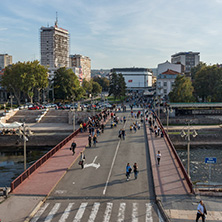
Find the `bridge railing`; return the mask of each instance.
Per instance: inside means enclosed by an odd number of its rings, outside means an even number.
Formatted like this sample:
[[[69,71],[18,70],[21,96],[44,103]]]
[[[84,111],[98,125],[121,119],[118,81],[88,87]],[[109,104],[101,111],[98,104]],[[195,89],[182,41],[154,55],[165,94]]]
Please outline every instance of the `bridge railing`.
[[[60,149],[68,142],[80,132],[80,128],[78,129],[67,137],[53,148],[38,160],[26,170],[21,174],[13,181],[12,180],[11,187],[11,192],[18,186],[27,178],[38,168],[44,163]],[[103,113],[107,110],[106,109],[101,112],[102,113]],[[88,127],[89,122],[88,120],[87,125]]]
[[[43,156],[32,165],[19,176],[11,183],[11,191],[12,191],[19,185],[28,177],[39,167],[44,163],[60,149],[75,136],[79,133],[80,129],[77,129],[76,131],[71,134],[58,144]]]
[[[191,194],[192,193],[196,193],[194,191],[192,182],[189,177],[184,167],[182,162],[181,161],[181,160],[178,155],[174,146],[168,135],[165,131],[163,126],[160,120],[156,114],[155,112],[156,117],[157,117],[156,119],[165,137],[165,138],[174,154],[180,167],[185,178],[187,182],[190,189]]]

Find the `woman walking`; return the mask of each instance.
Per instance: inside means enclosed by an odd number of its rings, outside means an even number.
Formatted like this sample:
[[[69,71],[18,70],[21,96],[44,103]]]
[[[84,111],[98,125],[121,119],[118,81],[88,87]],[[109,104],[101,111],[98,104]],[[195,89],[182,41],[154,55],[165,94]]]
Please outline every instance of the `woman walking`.
[[[133,167],[134,177],[136,180],[137,178],[137,177],[139,170],[138,172],[138,167],[137,163],[134,163]]]
[[[126,172],[127,182],[129,180],[131,171],[132,171],[132,169],[129,163],[128,162],[126,168]]]
[[[159,150],[157,154],[157,158],[158,166],[160,164],[161,154]]]
[[[82,151],[81,153],[79,163],[80,166],[81,164],[82,170],[84,168],[85,156]]]

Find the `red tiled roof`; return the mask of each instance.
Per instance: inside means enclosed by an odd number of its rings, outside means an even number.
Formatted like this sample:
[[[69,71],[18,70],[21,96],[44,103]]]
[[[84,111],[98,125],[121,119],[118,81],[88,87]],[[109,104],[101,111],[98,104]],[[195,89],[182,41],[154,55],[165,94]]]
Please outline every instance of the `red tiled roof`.
[[[177,75],[180,74],[180,73],[170,69],[168,69],[168,70],[162,73],[163,74],[173,75]]]

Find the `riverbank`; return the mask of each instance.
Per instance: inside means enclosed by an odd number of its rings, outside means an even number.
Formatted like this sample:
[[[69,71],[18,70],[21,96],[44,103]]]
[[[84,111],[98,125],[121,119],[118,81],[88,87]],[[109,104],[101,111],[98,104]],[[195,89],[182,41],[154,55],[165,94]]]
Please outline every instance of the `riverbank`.
[[[191,137],[190,144],[193,145],[222,145],[222,128],[221,128],[217,125],[200,125],[198,126],[191,126],[190,130],[191,132]],[[181,133],[184,129],[185,132],[187,132],[188,128],[187,126],[169,126],[168,129],[169,136],[174,145],[180,145],[182,146],[187,144],[187,141],[185,137],[181,137]],[[192,132],[195,130],[196,131],[198,135],[195,137],[192,136]]]

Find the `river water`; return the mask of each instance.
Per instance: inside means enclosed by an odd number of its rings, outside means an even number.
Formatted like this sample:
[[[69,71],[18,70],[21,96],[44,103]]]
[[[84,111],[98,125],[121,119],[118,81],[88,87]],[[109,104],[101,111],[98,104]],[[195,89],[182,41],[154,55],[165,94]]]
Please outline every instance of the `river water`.
[[[194,182],[206,183],[217,184],[221,184],[222,186],[222,147],[220,146],[191,146],[190,151],[190,172],[191,180]],[[182,161],[182,162],[185,167],[186,170],[187,168],[187,147],[175,146],[176,149],[179,156]],[[215,164],[210,164],[205,163],[205,158],[207,158],[208,157],[216,157],[217,159],[217,163]],[[211,178],[209,182],[209,169],[210,165],[211,165]]]
[[[9,147],[11,148],[1,148],[0,151],[0,187],[6,186],[10,186],[11,182],[24,171],[24,162],[23,151],[23,147],[19,148]],[[30,166],[37,160],[50,150],[51,148],[47,147],[47,148],[32,147],[27,149],[27,168]]]

